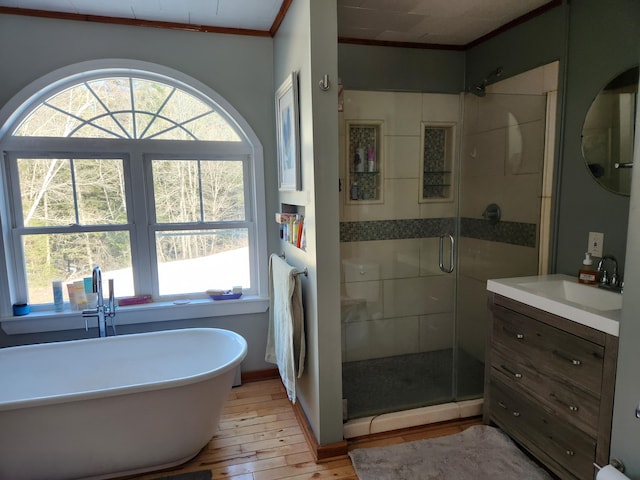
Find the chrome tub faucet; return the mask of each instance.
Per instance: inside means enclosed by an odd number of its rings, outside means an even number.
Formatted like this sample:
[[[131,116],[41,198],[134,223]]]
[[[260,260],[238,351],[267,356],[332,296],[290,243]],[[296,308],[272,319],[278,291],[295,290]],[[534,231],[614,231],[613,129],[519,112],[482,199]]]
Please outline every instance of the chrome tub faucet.
[[[93,269],[92,274],[92,291],[96,293],[97,301],[95,309],[88,309],[83,311],[82,315],[85,319],[85,330],[88,331],[88,327],[87,318],[96,317],[98,321],[99,337],[107,337],[107,318],[111,318],[111,325],[114,335],[116,335],[115,323],[114,319],[115,315],[115,300],[113,279],[109,279],[109,297],[108,304],[105,306],[102,284],[102,275],[100,267],[96,265]]]

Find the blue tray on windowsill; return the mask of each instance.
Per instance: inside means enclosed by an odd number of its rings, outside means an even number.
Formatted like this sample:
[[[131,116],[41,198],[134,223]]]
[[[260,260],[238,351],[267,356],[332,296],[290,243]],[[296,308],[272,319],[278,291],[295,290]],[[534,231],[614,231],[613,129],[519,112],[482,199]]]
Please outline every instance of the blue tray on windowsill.
[[[226,300],[239,299],[242,295],[242,293],[224,293],[226,294],[218,295],[213,295],[209,294],[210,298],[214,300]]]

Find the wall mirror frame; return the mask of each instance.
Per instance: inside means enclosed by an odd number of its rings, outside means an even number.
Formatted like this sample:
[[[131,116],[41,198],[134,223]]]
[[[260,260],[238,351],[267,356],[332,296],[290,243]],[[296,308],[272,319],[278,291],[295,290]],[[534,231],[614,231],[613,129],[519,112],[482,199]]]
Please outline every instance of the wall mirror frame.
[[[634,140],[636,127],[635,123],[638,88],[639,72],[638,65],[618,75],[601,90],[593,101],[586,115],[582,131],[582,155],[591,174],[596,181],[607,190],[622,195],[630,196]]]

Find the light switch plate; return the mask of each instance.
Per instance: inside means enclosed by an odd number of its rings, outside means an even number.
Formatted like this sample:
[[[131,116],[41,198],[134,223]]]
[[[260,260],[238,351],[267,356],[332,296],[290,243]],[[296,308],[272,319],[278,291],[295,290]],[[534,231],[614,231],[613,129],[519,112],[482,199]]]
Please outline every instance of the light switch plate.
[[[591,254],[592,256],[597,257],[603,257],[603,248],[604,234],[600,232],[589,232],[588,248],[587,252]]]

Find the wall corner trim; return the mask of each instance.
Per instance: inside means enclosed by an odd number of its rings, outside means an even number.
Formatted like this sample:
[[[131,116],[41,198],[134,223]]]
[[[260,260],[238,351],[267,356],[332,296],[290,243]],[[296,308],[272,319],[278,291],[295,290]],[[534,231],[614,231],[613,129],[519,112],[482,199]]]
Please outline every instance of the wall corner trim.
[[[348,444],[346,440],[326,445],[319,445],[309,423],[305,413],[299,402],[293,404],[293,409],[299,424],[302,430],[308,445],[316,463],[321,463],[341,457],[346,457],[348,453]]]

